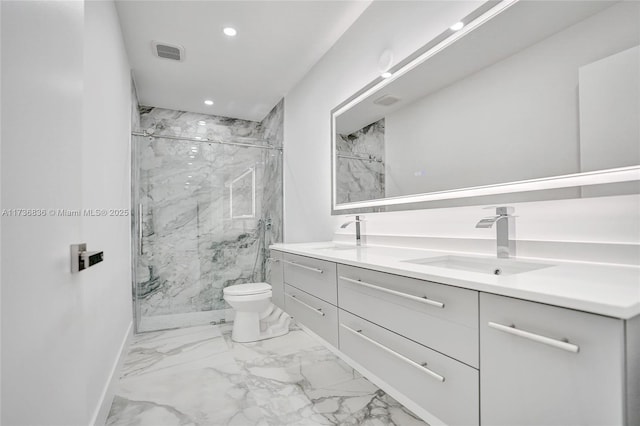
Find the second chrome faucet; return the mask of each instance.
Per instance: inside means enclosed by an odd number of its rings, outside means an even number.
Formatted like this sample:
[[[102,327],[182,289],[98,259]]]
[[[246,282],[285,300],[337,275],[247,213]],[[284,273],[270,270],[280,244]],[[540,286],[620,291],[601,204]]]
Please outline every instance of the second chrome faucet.
[[[516,256],[515,233],[515,223],[514,208],[512,207],[504,206],[502,207],[495,207],[496,211],[496,215],[483,218],[476,224],[476,228],[492,228],[495,223],[496,226],[497,258],[507,258]]]
[[[343,223],[340,227],[342,230],[352,223],[355,223],[356,229],[356,244],[357,246],[361,246],[362,242],[361,231],[361,223],[364,219],[364,217],[359,215],[356,215],[354,220],[353,220]]]

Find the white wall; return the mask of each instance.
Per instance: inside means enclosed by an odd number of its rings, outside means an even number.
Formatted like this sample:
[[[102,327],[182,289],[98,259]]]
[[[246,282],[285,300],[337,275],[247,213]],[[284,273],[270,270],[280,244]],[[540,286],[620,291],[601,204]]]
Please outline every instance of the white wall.
[[[456,2],[397,2],[374,2],[361,16],[334,46],[286,97],[285,136],[285,242],[319,241],[332,239],[334,232],[345,217],[330,217],[330,110],[377,76],[377,57],[386,49],[393,49],[396,62],[419,47],[472,9],[475,4]],[[625,259],[633,258],[637,262],[640,237],[640,196],[622,196],[585,199],[515,204],[519,218],[517,238],[539,241],[572,242],[581,247],[592,241],[603,243],[597,247],[622,245],[625,250]],[[460,240],[479,239],[487,243],[473,248],[477,252],[490,252],[495,249],[493,241],[495,230],[474,228],[476,221],[492,212],[476,207],[465,207],[371,214],[367,215],[366,232],[387,235],[433,237],[431,243],[437,242],[439,238]],[[354,231],[350,228],[339,231],[346,239]]]
[[[131,146],[131,76],[114,1],[85,1],[84,64],[84,103],[82,161],[82,204],[86,209],[131,210]],[[87,410],[98,423],[106,419],[114,391],[106,387],[125,338],[132,323],[131,278],[131,216],[83,217],[82,237],[89,250],[104,250],[106,259],[103,263],[83,272],[87,281],[83,294],[83,321],[85,325],[85,354],[87,365]],[[103,407],[97,406],[104,399]]]
[[[2,2],[2,49],[3,61],[2,84],[2,208],[79,208],[81,204],[81,184],[78,168],[82,158],[82,62],[83,4],[67,2]],[[85,283],[81,275],[69,275],[69,244],[81,240],[81,217],[52,217],[36,218],[3,216],[2,221],[2,386],[3,424],[86,424],[84,372],[86,365],[83,355],[82,290]]]
[[[112,5],[65,1],[51,2],[2,1],[2,150],[1,155],[2,209],[46,209],[45,217],[2,217],[2,425],[87,425],[98,415],[105,388],[131,321],[129,242],[129,219],[91,219],[80,217],[55,217],[49,209],[129,208],[128,168],[129,74]],[[69,244],[84,241],[93,249],[105,249],[105,262],[76,275],[70,273]],[[106,60],[85,52],[99,45],[106,47]],[[97,135],[87,134],[91,127]]]

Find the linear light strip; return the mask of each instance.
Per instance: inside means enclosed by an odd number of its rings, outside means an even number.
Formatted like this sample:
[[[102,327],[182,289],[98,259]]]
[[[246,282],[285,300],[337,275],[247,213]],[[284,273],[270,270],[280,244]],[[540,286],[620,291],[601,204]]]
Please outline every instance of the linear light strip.
[[[332,113],[331,122],[332,136],[331,134],[332,145],[331,149],[332,155],[333,171],[333,186],[332,191],[333,199],[332,203],[335,210],[342,210],[353,207],[337,207],[337,180],[336,155],[336,117],[372,94],[394,81],[401,76],[407,73],[457,40],[486,22],[519,1],[520,0],[503,0],[495,6],[472,21],[466,24],[461,30],[453,32],[450,36],[426,51],[393,73],[391,77],[382,80],[355,98]],[[372,203],[369,205],[380,205],[380,203]],[[399,204],[402,202],[399,201],[393,204]]]
[[[336,116],[344,112],[382,88],[394,81],[401,76],[405,74],[424,62],[465,35],[492,18],[505,10],[520,0],[504,0],[496,6],[483,14],[466,25],[461,30],[454,32],[448,37],[436,45],[405,65],[400,69],[394,72],[392,76],[382,80],[377,84],[373,86],[334,112]]]
[[[407,196],[387,198],[369,201],[344,204],[334,206],[334,210],[344,210],[358,208],[387,205],[395,205],[407,203],[421,202],[461,198],[540,190],[613,183],[632,181],[640,181],[640,166],[626,167],[551,177],[519,181],[503,184],[488,185],[447,191],[443,191]]]

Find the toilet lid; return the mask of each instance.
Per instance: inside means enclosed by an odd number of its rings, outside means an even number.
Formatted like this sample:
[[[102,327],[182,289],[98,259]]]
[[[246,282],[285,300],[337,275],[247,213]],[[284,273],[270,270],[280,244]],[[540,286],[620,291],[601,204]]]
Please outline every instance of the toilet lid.
[[[260,283],[256,283],[240,284],[234,285],[224,288],[223,293],[226,295],[237,295],[235,296],[244,295],[250,295],[264,293],[269,291],[273,288],[267,283],[262,282]]]

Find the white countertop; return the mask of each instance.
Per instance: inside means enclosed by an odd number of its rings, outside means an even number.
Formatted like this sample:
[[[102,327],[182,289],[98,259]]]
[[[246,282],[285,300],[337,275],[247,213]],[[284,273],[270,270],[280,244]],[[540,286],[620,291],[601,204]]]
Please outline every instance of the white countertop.
[[[537,270],[510,275],[494,275],[405,262],[407,260],[454,255],[480,257],[466,253],[457,253],[383,246],[365,246],[358,248],[354,245],[346,249],[349,245],[330,242],[279,244],[271,245],[271,249],[384,272],[490,293],[502,295],[624,319],[628,319],[640,314],[640,268],[633,266],[623,266],[578,262],[542,260],[521,258],[515,259],[520,261],[549,264],[553,266]]]

